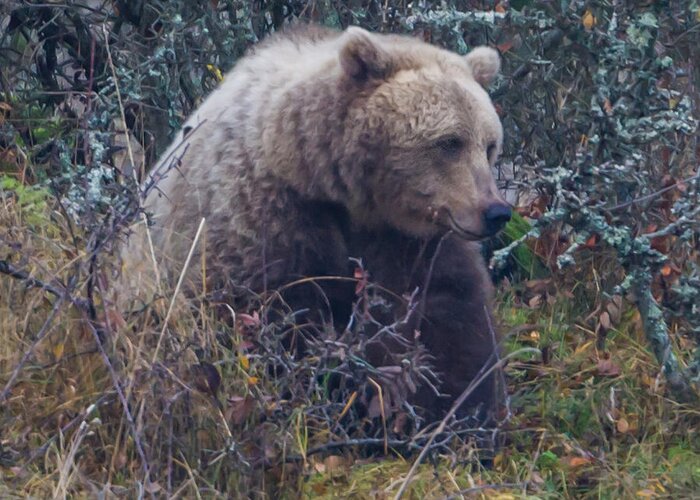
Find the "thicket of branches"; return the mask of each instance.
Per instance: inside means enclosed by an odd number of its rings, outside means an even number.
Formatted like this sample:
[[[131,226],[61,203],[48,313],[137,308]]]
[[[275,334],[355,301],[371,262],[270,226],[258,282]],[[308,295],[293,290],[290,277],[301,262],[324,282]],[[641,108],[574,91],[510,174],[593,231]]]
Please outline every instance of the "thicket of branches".
[[[0,272],[47,296],[46,322],[33,323],[36,343],[47,334],[54,309],[72,304],[92,330],[88,339],[106,359],[119,403],[132,408],[124,376],[136,373],[121,367],[100,347],[104,332],[118,329],[106,296],[115,271],[112,251],[139,212],[138,182],[185,118],[251,44],[289,23],[309,20],[340,28],[354,23],[375,31],[407,33],[463,53],[481,43],[498,47],[504,59],[503,75],[490,90],[505,126],[506,145],[500,168],[504,187],[516,193],[520,216],[510,227],[492,262],[495,273],[512,281],[552,278],[561,289],[576,283],[579,300],[589,301],[590,316],[584,320],[598,333],[601,348],[620,308],[638,308],[650,347],[662,368],[672,394],[682,400],[696,400],[700,373],[700,270],[699,247],[700,215],[698,118],[700,71],[700,33],[697,2],[567,1],[378,1],[374,0],[258,1],[88,1],[59,4],[29,1],[6,1],[0,8],[0,178],[3,200],[11,198],[22,210],[24,226],[40,229],[47,206],[52,214],[51,228],[67,239],[62,252],[70,257],[70,265],[58,269],[30,254],[36,246],[17,224],[0,227]],[[198,348],[195,375],[215,398],[221,378],[209,360],[215,351]],[[170,428],[151,429],[151,435],[170,440],[184,422],[173,422],[173,407],[165,406]],[[246,419],[249,399],[236,399],[225,420]],[[10,370],[0,401],[8,399],[19,371]],[[351,369],[367,379],[382,375],[359,364]],[[233,447],[221,452],[245,463],[247,453]],[[244,328],[283,329],[284,325],[262,326],[251,316]],[[166,379],[171,366],[166,363],[149,375]],[[337,363],[339,354],[325,347],[327,367]],[[163,448],[142,449],[136,440],[137,455],[164,453]],[[289,417],[278,411],[267,423],[277,425]],[[177,381],[166,384],[174,406]],[[0,423],[17,415],[7,405]],[[315,416],[319,422],[329,408],[320,405]],[[289,373],[303,374],[306,368],[289,365]],[[343,398],[338,398],[335,410],[343,411]],[[22,364],[34,355],[32,343]],[[168,489],[173,465],[167,463]],[[6,287],[21,301],[23,294]],[[72,423],[88,418],[78,413]],[[206,460],[220,460],[214,452]]]

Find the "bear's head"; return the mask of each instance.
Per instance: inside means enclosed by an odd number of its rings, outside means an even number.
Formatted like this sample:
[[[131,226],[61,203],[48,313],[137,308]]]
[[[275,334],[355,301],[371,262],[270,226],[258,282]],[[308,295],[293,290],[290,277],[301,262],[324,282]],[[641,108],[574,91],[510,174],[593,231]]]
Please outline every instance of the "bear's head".
[[[511,210],[498,191],[491,171],[502,147],[502,126],[492,103],[484,88],[498,73],[500,66],[499,54],[493,49],[479,46],[464,57],[407,37],[375,35],[359,28],[349,28],[340,38],[340,71],[343,87],[350,96],[345,122],[345,148],[361,170],[352,176],[360,178],[362,195],[348,201],[351,214],[369,225],[387,224],[405,233],[420,237],[431,237],[451,229],[467,239],[480,239],[497,233],[510,218]]]

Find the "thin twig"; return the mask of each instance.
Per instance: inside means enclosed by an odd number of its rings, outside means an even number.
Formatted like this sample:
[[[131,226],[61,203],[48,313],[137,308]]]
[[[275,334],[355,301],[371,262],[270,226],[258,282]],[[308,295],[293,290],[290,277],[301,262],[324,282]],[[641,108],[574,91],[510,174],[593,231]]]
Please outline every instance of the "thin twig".
[[[362,438],[360,439],[349,439],[345,441],[331,442],[308,450],[305,454],[306,458],[312,455],[334,450],[353,447],[364,446],[384,446],[385,442],[389,447],[394,448],[418,449],[420,447],[411,441],[413,440],[386,440],[383,438]],[[287,455],[284,461],[291,462],[301,461],[305,459],[300,455]]]
[[[28,272],[18,269],[5,260],[0,260],[0,273],[8,275],[16,279],[24,281],[26,285],[31,288],[39,288],[49,292],[57,297],[63,297],[64,292],[55,287],[44,282],[36,278],[30,276]]]
[[[138,186],[138,181],[137,170],[132,148],[122,99],[115,67],[112,59],[108,33],[106,25],[103,23],[102,28],[104,36],[108,62],[111,70],[113,79],[122,122],[127,150],[132,167],[132,172],[134,181]],[[141,216],[148,244],[156,281],[156,285],[158,292],[162,294],[160,275],[155,254],[155,251],[146,213],[141,210]]]
[[[418,323],[416,330],[420,331],[423,319],[424,319],[428,292],[434,269],[434,266],[437,260],[443,244],[453,233],[453,231],[449,230],[441,237],[431,258],[427,274],[423,286],[422,295],[419,306]]]
[[[510,407],[510,403],[507,391],[507,386],[504,371],[500,370],[495,390],[502,392],[504,406],[506,410],[505,416],[500,420],[499,425],[501,425],[509,420],[512,415]],[[499,348],[499,342],[497,337],[495,328],[493,326],[491,316],[487,307],[484,305],[484,312],[486,319],[492,342],[492,346],[493,352],[496,358],[496,362],[499,362],[501,358]]]
[[[547,434],[547,430],[545,428],[541,434],[537,449],[534,456],[530,462],[528,473],[528,479],[523,482],[522,489],[522,493],[524,497],[527,493],[527,489],[532,479],[534,472],[535,466],[536,466],[540,456],[544,442],[544,440]]]
[[[426,444],[409,471],[394,499],[399,500],[405,492],[418,467],[429,450],[432,443],[437,436],[442,433],[446,426],[448,421],[453,417],[456,412],[477,387],[495,370],[503,367],[509,359],[525,353],[536,353],[540,350],[533,348],[522,348],[507,355],[494,364],[479,377],[473,380],[454,403],[448,412],[434,431]]]
[[[84,299],[75,298],[68,294],[64,287],[59,288],[32,276],[26,271],[17,268],[5,260],[0,260],[0,273],[8,275],[16,279],[23,281],[27,287],[41,289],[59,298],[63,297],[69,300],[72,304],[81,309],[85,309],[89,306]]]
[[[700,171],[694,175],[678,181],[671,185],[649,194],[615,206],[605,209],[609,211],[614,211],[623,209],[628,207],[657,197],[671,190],[679,188],[680,185],[685,183],[700,179]]]
[[[56,301],[49,315],[43,324],[31,345],[15,368],[5,386],[0,394],[0,403],[4,402],[9,394],[14,383],[20,372],[29,359],[37,345],[41,342],[48,333],[53,322],[65,301],[65,295],[61,295]]]
[[[57,433],[52,436],[42,445],[38,448],[34,450],[24,462],[22,466],[25,471],[28,470],[29,465],[37,458],[43,455],[52,443],[60,436],[65,436],[68,431],[78,423],[86,422],[89,416],[105,402],[114,395],[110,391],[110,393],[102,395],[96,402],[91,404],[82,412],[75,417],[64,426]]]
[[[155,363],[158,355],[165,332],[167,328],[170,316],[174,307],[175,302],[187,272],[191,259],[193,255],[205,223],[206,218],[202,218],[189,251],[175,289],[171,299],[170,304],[163,322],[163,326],[160,333],[157,344],[152,357],[152,363]]]
[[[58,465],[58,481],[54,488],[53,498],[67,498],[68,483],[70,479],[71,472],[76,466],[75,459],[82,443],[89,431],[89,425],[86,421],[82,421],[77,431],[73,434],[67,455]]]
[[[388,455],[388,435],[384,402],[383,393],[381,385],[379,384],[370,377],[368,377],[368,381],[376,388],[378,394],[380,409],[380,413],[382,421],[383,428],[384,442],[384,453]]]
[[[645,233],[639,236],[651,240],[660,237],[666,236],[671,234],[685,224],[694,223],[698,223],[697,217],[700,216],[700,205],[693,209],[690,213],[684,214],[676,220],[663,228],[657,231],[650,233]]]
[[[144,474],[144,481],[147,486],[151,484],[150,475],[150,467],[133,417],[129,408],[128,402],[121,387],[119,379],[109,358],[105,351],[98,331],[88,317],[86,312],[83,310],[83,318],[85,323],[91,331],[101,356],[112,380],[112,384],[117,394],[123,408],[124,414],[130,428],[133,438],[135,447],[143,468]],[[151,492],[151,497],[155,498],[154,492]]]
[[[489,484],[479,485],[468,488],[461,490],[454,495],[447,497],[447,500],[451,500],[471,494],[490,489],[518,489],[524,484],[520,483],[503,483],[499,484]]]

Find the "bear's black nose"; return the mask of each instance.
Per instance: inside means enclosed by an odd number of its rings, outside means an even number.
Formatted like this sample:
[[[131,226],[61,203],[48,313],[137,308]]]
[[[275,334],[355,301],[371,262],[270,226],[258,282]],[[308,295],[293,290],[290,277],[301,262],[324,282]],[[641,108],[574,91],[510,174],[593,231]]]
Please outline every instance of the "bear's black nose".
[[[502,203],[493,203],[486,208],[483,216],[484,218],[484,225],[486,233],[490,235],[499,232],[511,218],[511,208],[509,205]]]

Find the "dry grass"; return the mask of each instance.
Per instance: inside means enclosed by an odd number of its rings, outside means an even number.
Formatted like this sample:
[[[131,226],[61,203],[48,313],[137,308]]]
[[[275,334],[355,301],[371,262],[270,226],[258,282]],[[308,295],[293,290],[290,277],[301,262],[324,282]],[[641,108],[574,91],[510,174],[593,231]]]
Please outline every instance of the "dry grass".
[[[97,288],[98,332],[84,308],[9,276],[0,274],[0,387],[10,389],[0,409],[0,496],[10,498],[110,497],[209,498],[248,497],[391,498],[399,489],[417,455],[378,457],[366,445],[323,449],[327,441],[339,439],[354,417],[351,400],[328,404],[322,390],[310,391],[306,398],[282,393],[280,378],[271,375],[268,357],[275,353],[249,348],[256,335],[269,334],[253,316],[240,316],[234,324],[218,311],[182,300],[164,325],[170,295],[134,315],[123,315],[105,302],[111,275],[106,264]],[[417,469],[407,491],[406,498],[463,498],[693,497],[700,486],[700,448],[696,429],[700,411],[667,400],[657,365],[646,348],[636,312],[623,309],[609,333],[606,353],[597,351],[597,335],[581,319],[590,308],[585,293],[570,295],[554,290],[542,301],[527,302],[516,289],[501,290],[499,314],[506,330],[513,328],[507,349],[531,346],[546,350],[545,361],[538,356],[512,363],[508,367],[512,416],[500,433],[505,443],[488,467],[470,442],[453,441],[450,452],[435,453]],[[19,207],[10,192],[2,192],[0,211],[0,257],[15,256],[9,261],[46,283],[69,285],[73,297],[86,296],[85,255],[71,238],[68,224],[52,206]],[[100,352],[95,333],[103,335],[106,352]],[[303,378],[302,368],[291,375]],[[318,417],[325,410],[328,420]]]

